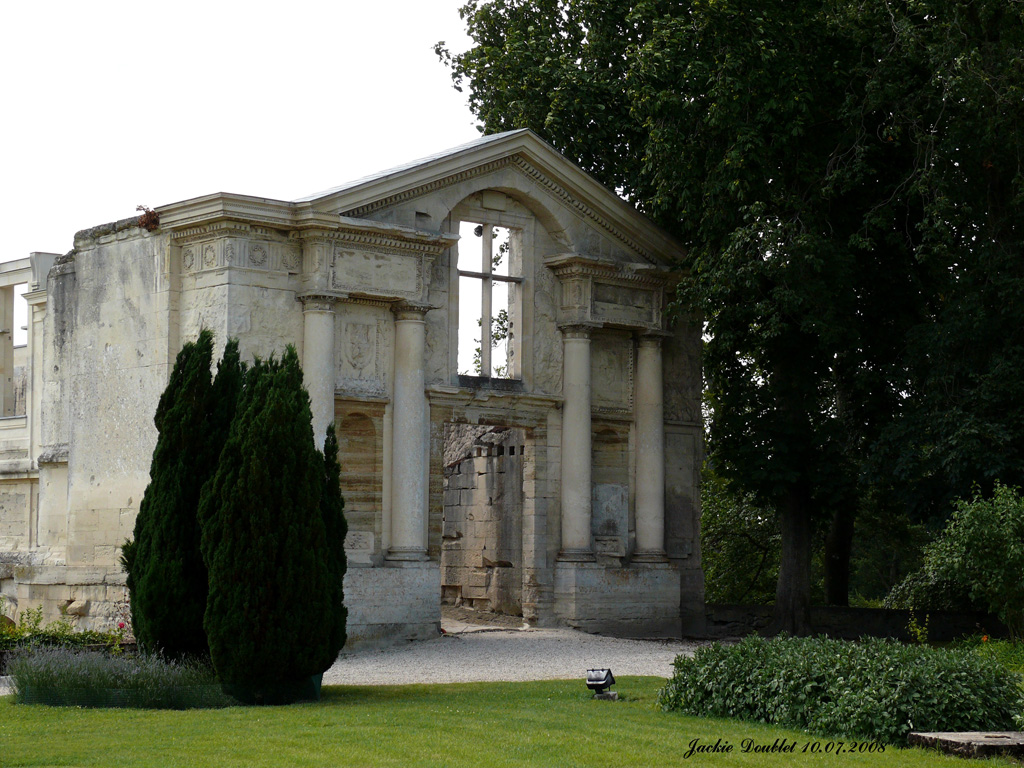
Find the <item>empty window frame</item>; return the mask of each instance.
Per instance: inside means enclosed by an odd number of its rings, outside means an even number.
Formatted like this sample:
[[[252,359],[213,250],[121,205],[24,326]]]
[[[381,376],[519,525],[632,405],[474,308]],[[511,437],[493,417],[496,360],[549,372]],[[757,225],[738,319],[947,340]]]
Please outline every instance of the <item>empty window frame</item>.
[[[517,356],[519,320],[521,316],[522,265],[519,230],[483,222],[461,221],[459,227],[458,261],[459,297],[458,374],[503,379],[517,379],[521,377]]]

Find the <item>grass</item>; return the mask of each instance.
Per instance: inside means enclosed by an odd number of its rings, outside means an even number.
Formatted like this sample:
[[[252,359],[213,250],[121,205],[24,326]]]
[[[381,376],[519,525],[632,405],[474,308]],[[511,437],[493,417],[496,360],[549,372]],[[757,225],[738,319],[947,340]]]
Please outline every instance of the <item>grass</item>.
[[[829,765],[956,768],[964,763],[932,752],[888,747],[884,754],[845,754],[840,756],[799,752],[803,745],[817,743],[823,752],[827,740],[769,726],[665,714],[654,708],[661,678],[622,677],[616,686],[624,702],[594,702],[580,680],[532,682],[364,687],[326,686],[321,703],[277,707],[176,711],[79,709],[16,705],[12,697],[0,698],[0,763],[7,768],[18,766],[443,766],[654,766],[677,765],[738,766]],[[764,745],[783,738],[797,742],[796,754],[768,755],[739,752],[743,738]],[[706,745],[720,739],[734,744],[733,753],[683,756],[693,738]],[[1014,765],[1007,760],[986,765]]]

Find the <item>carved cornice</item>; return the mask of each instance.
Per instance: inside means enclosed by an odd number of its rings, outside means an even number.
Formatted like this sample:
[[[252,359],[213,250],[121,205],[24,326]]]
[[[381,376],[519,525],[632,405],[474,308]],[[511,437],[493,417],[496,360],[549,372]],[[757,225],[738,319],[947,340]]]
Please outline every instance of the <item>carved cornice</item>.
[[[248,223],[280,230],[287,230],[294,227],[294,206],[287,202],[227,193],[216,193],[156,208],[161,218],[161,230],[179,231],[209,223],[226,221]]]
[[[652,262],[658,261],[646,248],[592,208],[581,201],[551,179],[521,156],[517,155],[513,159],[513,163],[527,176],[542,186],[569,208],[584,218],[596,224],[637,254]]]
[[[393,305],[394,301],[366,295],[354,294],[340,294],[336,296],[336,300],[340,303],[367,306],[378,308],[389,308]]]
[[[346,211],[345,216],[362,217],[375,212],[468,180],[510,166],[515,168],[541,187],[582,218],[595,224],[632,251],[648,261],[656,262],[657,258],[639,242],[594,209],[579,199],[531,163],[521,153],[490,162],[398,193]]]
[[[284,243],[288,242],[288,237],[280,232],[270,228],[257,226],[236,221],[223,220],[171,231],[172,240],[177,244],[187,244],[213,238],[230,237],[256,238]]]
[[[347,246],[362,251],[386,253],[405,252],[433,257],[446,250],[458,241],[458,237],[453,235],[420,232],[409,228],[374,226],[376,222],[353,222],[343,219],[335,230],[320,228],[294,232],[291,236],[304,242],[334,243]]]
[[[588,278],[617,284],[634,286],[656,290],[664,288],[674,274],[667,271],[652,271],[645,265],[624,264],[596,259],[575,253],[565,253],[546,258],[543,263],[561,280],[576,278]]]
[[[504,157],[427,183],[343,212],[344,216],[360,218],[376,211],[396,205],[406,201],[495,171],[508,166],[512,161],[512,157]]]

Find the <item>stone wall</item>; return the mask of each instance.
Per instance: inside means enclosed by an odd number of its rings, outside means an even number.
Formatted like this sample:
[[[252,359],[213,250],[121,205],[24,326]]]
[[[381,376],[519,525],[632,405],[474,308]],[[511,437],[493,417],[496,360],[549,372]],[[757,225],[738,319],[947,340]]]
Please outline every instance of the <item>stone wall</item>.
[[[522,544],[523,518],[523,454],[525,439],[520,430],[505,429],[498,431],[489,429],[469,447],[470,455],[446,467],[441,562],[441,596],[444,603],[522,616],[523,555]]]
[[[908,629],[912,613],[906,610],[830,607],[811,607],[811,633],[844,639],[855,639],[865,636],[894,638],[906,642],[914,640]],[[997,637],[1008,637],[1008,630],[996,616],[982,613],[958,613],[942,611],[915,611],[914,615],[918,623],[928,622],[928,639],[935,642],[947,642],[968,635],[985,633]],[[706,609],[706,636],[712,638],[740,637],[755,633],[764,633],[771,625],[773,606],[755,606],[709,604]]]

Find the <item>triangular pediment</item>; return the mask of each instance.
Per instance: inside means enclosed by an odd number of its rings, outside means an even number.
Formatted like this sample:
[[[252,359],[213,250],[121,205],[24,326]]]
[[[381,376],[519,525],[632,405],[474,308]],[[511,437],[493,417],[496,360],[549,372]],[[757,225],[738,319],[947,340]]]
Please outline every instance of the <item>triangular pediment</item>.
[[[294,205],[311,209],[321,214],[360,218],[372,217],[387,209],[474,179],[509,170],[522,175],[536,190],[621,245],[625,249],[648,263],[666,266],[677,262],[683,251],[676,242],[620,198],[559,153],[530,130],[524,129],[483,137],[473,142],[334,188],[293,201]]]

